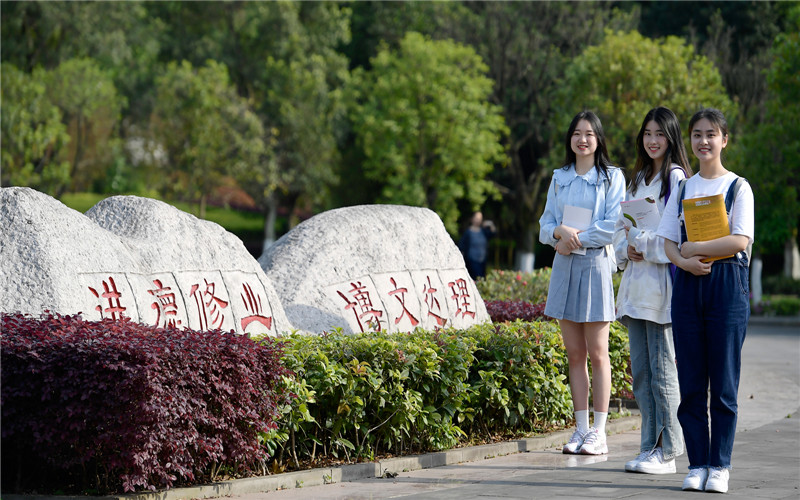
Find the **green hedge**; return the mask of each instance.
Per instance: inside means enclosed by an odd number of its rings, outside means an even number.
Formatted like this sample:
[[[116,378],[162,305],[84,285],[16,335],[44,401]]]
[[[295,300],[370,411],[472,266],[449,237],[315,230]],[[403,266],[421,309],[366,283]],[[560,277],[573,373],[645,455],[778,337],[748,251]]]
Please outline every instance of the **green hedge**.
[[[549,321],[519,322],[481,325],[465,330],[418,331],[408,334],[369,333],[351,335],[335,332],[320,336],[291,335],[284,342],[284,363],[296,376],[284,378],[284,383],[297,397],[283,409],[278,429],[261,435],[269,453],[281,464],[330,455],[351,462],[386,454],[405,454],[447,449],[463,443],[477,442],[490,437],[542,432],[568,425],[572,420],[572,405],[567,379],[566,355],[557,324]],[[628,396],[631,389],[627,332],[617,324],[612,324],[610,345],[614,396]]]
[[[753,314],[768,316],[797,316],[800,312],[800,298],[796,296],[786,295],[764,295],[761,302],[757,304],[751,304],[751,310]]]

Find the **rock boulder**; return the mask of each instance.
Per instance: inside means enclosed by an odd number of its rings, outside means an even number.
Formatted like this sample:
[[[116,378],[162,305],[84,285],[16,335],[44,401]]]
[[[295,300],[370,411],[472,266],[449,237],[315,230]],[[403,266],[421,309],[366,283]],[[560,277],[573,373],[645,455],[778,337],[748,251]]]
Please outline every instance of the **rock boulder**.
[[[290,322],[300,329],[320,333],[337,327],[351,333],[373,329],[384,331],[410,331],[417,327],[429,329],[446,326],[464,327],[490,320],[478,291],[468,274],[461,254],[435,213],[425,208],[389,205],[371,205],[337,209],[322,213],[302,223],[281,238],[262,255],[259,262],[276,289]]]
[[[45,310],[67,314],[81,313],[88,320],[127,317],[142,323],[183,328],[232,330],[244,334],[275,334],[292,329],[271,284],[256,261],[246,250],[240,240],[214,223],[202,220],[157,200],[131,196],[118,196],[103,200],[84,215],[65,206],[51,197],[28,188],[0,188],[0,217],[4,226],[0,244],[0,285],[4,293],[0,297],[0,311],[38,314]]]

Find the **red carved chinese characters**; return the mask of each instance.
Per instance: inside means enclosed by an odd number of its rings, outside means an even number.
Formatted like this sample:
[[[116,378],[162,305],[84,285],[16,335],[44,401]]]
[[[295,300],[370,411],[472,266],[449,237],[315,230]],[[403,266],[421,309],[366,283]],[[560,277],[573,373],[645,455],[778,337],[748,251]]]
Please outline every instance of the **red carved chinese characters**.
[[[88,287],[91,293],[98,299],[106,299],[109,307],[103,308],[102,303],[94,309],[101,313],[101,318],[106,318],[105,314],[110,314],[111,320],[117,320],[123,318],[126,308],[122,306],[120,301],[122,294],[118,291],[113,277],[109,276],[108,280],[102,281],[103,289],[102,295],[94,288]]]
[[[171,291],[171,287],[163,285],[161,280],[155,279],[152,281],[156,288],[147,290],[150,295],[154,296],[155,300],[151,303],[151,308],[157,311],[156,326],[164,328],[169,327],[174,328],[180,326],[181,321],[176,318],[178,307],[176,300],[176,295]]]
[[[470,301],[470,296],[466,280],[459,278],[452,282],[448,282],[448,286],[452,293],[451,298],[455,301],[457,308],[455,315],[458,316],[459,314],[463,317],[468,316],[475,318],[476,313],[469,310],[470,306],[469,299]]]
[[[224,310],[229,306],[228,302],[221,299],[215,295],[215,283],[204,279],[205,285],[205,289],[200,292],[200,284],[195,284],[191,286],[190,296],[194,297],[197,306],[200,325],[200,330],[215,329],[219,329],[222,325],[224,321]]]
[[[251,286],[246,283],[243,286],[244,292],[241,296],[246,310],[253,314],[241,319],[241,326],[243,333],[251,323],[256,322],[261,324],[266,327],[267,331],[271,329],[272,321],[272,317],[267,317],[262,314],[263,305],[261,296],[254,293]]]
[[[408,316],[412,326],[415,327],[419,324],[419,320],[412,315],[410,311],[406,308],[405,301],[405,294],[409,292],[407,288],[398,288],[395,278],[390,278],[390,281],[394,289],[388,293],[390,296],[394,296],[399,302],[402,308],[402,313],[394,321],[395,325],[399,324],[403,317]]]
[[[374,308],[369,292],[361,282],[357,281],[356,283],[351,282],[352,289],[346,292],[351,295],[353,301],[340,291],[337,292],[347,304],[344,309],[353,311],[361,332],[364,332],[365,326],[373,326],[377,331],[381,331],[380,319],[383,314],[383,312]]]
[[[423,284],[424,301],[428,310],[428,315],[433,317],[439,327],[444,327],[447,320],[439,314],[433,312],[434,308],[441,314],[441,305],[438,299],[436,299],[435,294],[438,290],[432,287],[431,278],[427,275],[427,284]]]

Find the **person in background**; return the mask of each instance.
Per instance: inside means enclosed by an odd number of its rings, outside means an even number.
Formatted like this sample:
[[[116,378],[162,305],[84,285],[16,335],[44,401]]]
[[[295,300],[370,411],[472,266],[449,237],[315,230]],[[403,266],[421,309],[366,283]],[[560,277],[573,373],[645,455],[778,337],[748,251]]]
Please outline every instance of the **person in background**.
[[[635,227],[624,217],[619,217],[614,242],[618,268],[624,270],[617,296],[617,319],[628,328],[634,394],[642,416],[640,455],[625,464],[625,471],[652,474],[668,474],[676,472],[675,457],[683,453],[683,442],[677,412],[680,400],[670,306],[672,291],[672,277],[662,238],[656,234],[657,227],[649,228]],[[647,199],[654,201],[659,214],[663,213],[671,192],[675,191],[680,181],[692,175],[687,153],[682,140],[679,121],[672,111],[664,107],[656,107],[646,114],[636,140],[637,156],[632,180],[625,200]]]
[[[612,273],[616,270],[614,252],[611,245],[625,192],[625,180],[622,171],[610,163],[601,122],[593,112],[583,111],[574,117],[565,136],[565,165],[555,170],[548,190],[545,210],[540,219],[539,241],[556,249],[549,286],[545,314],[558,320],[568,357],[569,379],[577,427],[570,440],[562,449],[563,453],[599,455],[608,453],[605,429],[611,390],[611,368],[608,348],[610,323],[615,319],[614,295]],[[585,230],[563,224],[565,213],[582,213],[586,217],[590,220],[584,220]],[[594,425],[589,428],[589,402],[590,382],[587,363],[589,357],[592,365],[591,383]]]
[[[461,252],[464,257],[467,269],[471,277],[475,280],[481,277],[485,277],[488,245],[488,241],[496,234],[496,229],[493,222],[489,220],[484,221],[482,212],[476,211],[472,216],[470,225],[464,232],[459,241],[458,246]]]

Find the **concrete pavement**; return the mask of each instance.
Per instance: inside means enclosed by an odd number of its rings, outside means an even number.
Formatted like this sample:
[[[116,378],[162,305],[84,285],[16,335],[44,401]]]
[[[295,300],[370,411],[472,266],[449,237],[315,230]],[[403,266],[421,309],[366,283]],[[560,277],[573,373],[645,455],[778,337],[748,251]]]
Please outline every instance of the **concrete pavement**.
[[[610,455],[598,457],[567,456],[560,453],[560,446],[470,462],[401,473],[395,478],[376,478],[307,487],[262,493],[233,496],[239,500],[340,499],[446,499],[461,500],[493,498],[517,499],[574,498],[664,498],[687,497],[704,493],[681,491],[681,483],[689,465],[685,455],[677,458],[677,474],[657,476],[623,472],[624,463],[639,454],[639,430],[628,430],[608,437]],[[751,322],[744,346],[739,402],[740,412],[728,495],[738,498],[800,499],[800,329],[797,324]]]

